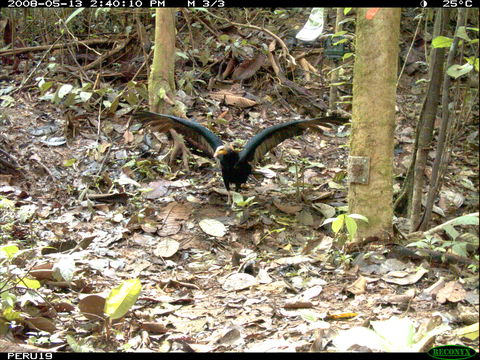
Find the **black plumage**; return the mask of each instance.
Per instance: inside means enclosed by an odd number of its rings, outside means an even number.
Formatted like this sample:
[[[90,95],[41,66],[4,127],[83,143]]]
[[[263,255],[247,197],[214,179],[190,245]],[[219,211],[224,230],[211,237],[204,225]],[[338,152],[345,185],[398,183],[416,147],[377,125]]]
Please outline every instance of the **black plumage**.
[[[135,113],[134,117],[140,120],[155,130],[163,132],[173,129],[184,136],[190,145],[219,160],[226,189],[230,191],[230,184],[235,184],[238,191],[241,184],[245,183],[252,172],[251,164],[260,160],[270,150],[285,140],[289,138],[303,134],[307,128],[318,129],[318,125],[340,125],[346,123],[347,119],[332,116],[305,120],[295,120],[275,125],[262,130],[248,141],[240,152],[234,150],[230,144],[224,144],[213,132],[196,122],[180,118],[175,116],[144,111]]]

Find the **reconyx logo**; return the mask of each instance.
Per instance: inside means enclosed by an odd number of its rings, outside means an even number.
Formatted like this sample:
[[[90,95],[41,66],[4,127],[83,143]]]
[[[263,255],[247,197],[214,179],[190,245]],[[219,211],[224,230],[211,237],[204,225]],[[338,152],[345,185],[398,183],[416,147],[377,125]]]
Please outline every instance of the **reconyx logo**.
[[[466,359],[473,357],[477,352],[471,348],[465,346],[457,345],[447,345],[445,346],[441,346],[435,347],[429,350],[427,354],[434,358],[442,360],[453,359],[457,360]]]

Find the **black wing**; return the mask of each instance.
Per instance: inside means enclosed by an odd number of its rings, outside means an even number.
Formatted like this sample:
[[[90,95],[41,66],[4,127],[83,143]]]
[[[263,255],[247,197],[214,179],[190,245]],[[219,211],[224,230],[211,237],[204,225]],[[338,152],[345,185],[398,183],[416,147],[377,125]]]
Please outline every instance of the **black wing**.
[[[285,140],[289,138],[303,134],[304,131],[309,128],[317,128],[317,125],[341,125],[347,123],[348,119],[333,116],[331,117],[316,118],[307,120],[296,120],[272,126],[263,130],[250,139],[239,154],[239,162],[257,162],[270,150]]]
[[[215,134],[205,127],[196,122],[170,115],[154,113],[146,111],[134,113],[133,116],[156,131],[165,132],[172,129],[185,136],[186,140],[193,146],[212,157],[217,147],[218,147],[224,144]]]

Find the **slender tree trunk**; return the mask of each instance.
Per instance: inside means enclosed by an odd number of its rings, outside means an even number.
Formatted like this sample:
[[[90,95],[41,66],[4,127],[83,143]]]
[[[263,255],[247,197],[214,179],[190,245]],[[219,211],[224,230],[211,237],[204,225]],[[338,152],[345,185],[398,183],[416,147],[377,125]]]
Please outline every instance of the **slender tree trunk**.
[[[427,163],[428,153],[431,149],[434,124],[440,98],[440,91],[442,82],[444,59],[445,52],[444,48],[432,48],[430,58],[429,83],[423,104],[417,128],[418,136],[418,144],[414,167],[414,173],[413,188],[410,215],[410,229],[413,233],[417,229],[422,216],[422,204],[425,168]],[[445,24],[443,9],[437,9],[433,34],[433,38],[443,35]]]
[[[438,193],[441,181],[440,168],[446,163],[445,152],[447,133],[451,124],[450,117],[450,111],[448,107],[450,100],[449,94],[451,79],[445,70],[442,91],[442,120],[438,136],[438,143],[435,154],[435,158],[432,169],[432,173],[430,185],[426,203],[424,216],[420,226],[420,230],[425,230],[430,220],[434,201]],[[453,42],[449,50],[446,68],[448,68],[453,65],[460,37],[454,36]],[[466,12],[465,8],[457,9],[458,13],[455,34],[457,34],[460,27],[465,26]]]

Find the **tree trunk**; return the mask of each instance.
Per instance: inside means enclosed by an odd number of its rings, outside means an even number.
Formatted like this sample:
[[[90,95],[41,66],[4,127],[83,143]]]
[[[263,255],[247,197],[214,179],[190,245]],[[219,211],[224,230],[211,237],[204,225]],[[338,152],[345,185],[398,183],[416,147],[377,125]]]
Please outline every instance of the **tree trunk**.
[[[439,102],[442,80],[445,48],[432,48],[431,52],[429,76],[430,81],[427,90],[425,99],[422,108],[417,128],[418,138],[418,142],[417,153],[415,158],[414,169],[413,189],[410,213],[410,231],[413,232],[417,230],[422,214],[422,204],[425,170],[428,154],[431,148],[431,144],[433,136],[433,130]],[[433,38],[443,35],[445,22],[443,9],[437,9],[433,34]]]
[[[422,221],[420,225],[420,230],[425,230],[430,220],[434,201],[438,193],[443,174],[439,171],[447,164],[445,153],[447,134],[451,129],[450,109],[449,108],[450,98],[449,94],[451,81],[450,77],[445,70],[442,91],[442,120],[439,131],[437,146],[435,153],[435,159],[432,168],[432,172],[429,190],[427,196],[424,214]],[[447,60],[446,69],[453,65],[458,46],[460,39],[458,36],[454,36],[453,42],[450,47]],[[466,14],[466,9],[464,8],[457,9],[458,13],[455,34],[457,34],[460,27],[465,26]]]
[[[173,104],[172,101],[175,89],[174,72],[175,50],[175,22],[173,9],[163,8],[156,8],[155,36],[155,48],[149,80],[149,98],[150,110],[154,112],[165,112],[167,103]]]
[[[382,8],[372,17],[372,9],[358,9],[357,16],[356,62],[354,66],[352,124],[349,165],[349,212],[364,215],[370,220],[368,224],[359,223],[356,240],[371,237],[382,239],[388,238],[392,232],[393,204],[393,159],[397,70],[398,64],[400,17],[400,9]]]

